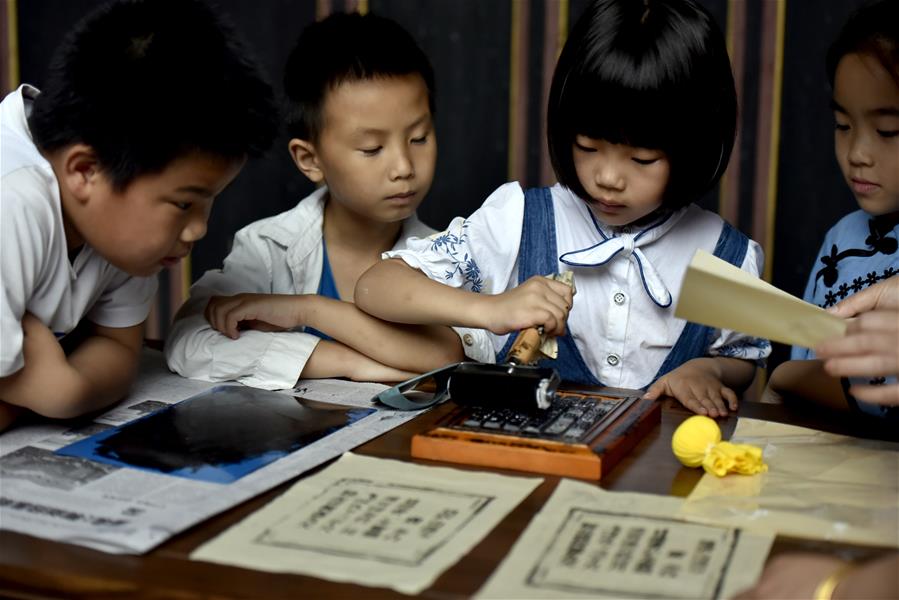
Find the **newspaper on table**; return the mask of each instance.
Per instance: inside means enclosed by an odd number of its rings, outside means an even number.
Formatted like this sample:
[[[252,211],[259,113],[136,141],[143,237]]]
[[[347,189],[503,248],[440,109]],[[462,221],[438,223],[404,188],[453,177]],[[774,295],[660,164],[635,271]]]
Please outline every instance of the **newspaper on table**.
[[[475,597],[482,598],[616,598],[655,598],[678,599],[729,598],[753,585],[760,575],[774,535],[751,533],[736,527],[689,523],[678,515],[682,499],[635,493],[609,492],[595,486],[566,479],[561,481],[553,495],[518,540],[510,553]]]
[[[0,435],[0,529],[116,553],[143,553],[181,531],[323,463],[413,418],[420,412],[391,410],[382,406],[368,416],[228,484],[190,479],[56,454],[60,448],[124,424],[214,387],[219,384],[182,378],[169,372],[161,353],[147,350],[141,357],[140,375],[128,397],[110,410],[86,421],[46,422],[17,427]],[[369,400],[387,386],[334,380],[304,380],[293,390],[284,393],[309,399],[355,407],[375,408]]]
[[[431,585],[439,575],[470,551],[516,506],[544,480],[533,477],[519,477],[414,464],[347,453],[324,471],[302,480],[272,502],[196,550],[190,558],[273,572],[296,573],[341,582],[388,587],[406,594],[417,594]]]

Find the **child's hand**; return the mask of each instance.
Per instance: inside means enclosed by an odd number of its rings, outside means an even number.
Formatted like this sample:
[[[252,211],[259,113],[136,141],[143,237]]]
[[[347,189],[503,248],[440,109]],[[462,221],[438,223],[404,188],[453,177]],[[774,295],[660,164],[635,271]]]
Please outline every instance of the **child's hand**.
[[[213,328],[232,339],[238,339],[240,329],[254,329],[266,331],[283,331],[303,324],[303,316],[301,308],[303,296],[293,295],[258,294],[245,293],[232,296],[214,296],[208,302],[204,315]]]
[[[815,349],[819,358],[825,360],[825,369],[831,375],[837,377],[885,377],[899,375],[899,277],[892,277],[847,298],[829,310],[843,317],[856,317],[849,322],[845,336],[826,341]],[[899,383],[884,385],[853,385],[849,391],[856,398],[863,401],[888,405],[899,405]]]
[[[866,312],[876,310],[899,311],[899,277],[891,277],[848,297],[829,309],[828,312],[844,318],[853,317]]]
[[[61,345],[52,331],[37,318],[27,312],[22,319],[24,367],[15,373],[2,379],[0,383],[0,398],[5,401],[50,416],[67,416],[53,414],[47,407],[53,405],[67,406],[76,404],[84,394],[83,382],[69,363]]]
[[[728,416],[728,409],[735,411],[739,405],[735,392],[723,384],[719,375],[716,371],[714,361],[710,359],[696,359],[687,362],[662,377],[653,384],[643,396],[648,399],[656,399],[664,395],[674,397],[687,408],[698,414],[713,417]]]
[[[39,361],[60,365],[68,362],[63,349],[53,332],[42,322],[36,317],[26,312],[21,323],[24,337],[23,344],[23,351],[25,355],[26,363],[35,363]]]
[[[485,328],[496,334],[503,334],[531,327],[543,326],[545,335],[556,336],[564,334],[566,320],[572,305],[574,292],[570,285],[541,276],[534,276],[518,286],[501,294],[482,297],[490,304],[486,316],[486,324]]]

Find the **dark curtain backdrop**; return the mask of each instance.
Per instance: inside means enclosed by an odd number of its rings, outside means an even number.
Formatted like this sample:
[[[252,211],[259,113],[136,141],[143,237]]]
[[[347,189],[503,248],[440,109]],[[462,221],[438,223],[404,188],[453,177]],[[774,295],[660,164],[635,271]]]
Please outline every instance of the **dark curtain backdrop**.
[[[326,12],[350,9],[367,10],[395,19],[412,33],[433,61],[437,80],[438,167],[433,189],[419,211],[424,221],[437,228],[444,227],[453,216],[472,212],[495,187],[510,179],[522,179],[526,185],[549,184],[543,128],[543,104],[555,54],[569,27],[587,4],[585,0],[221,0],[216,3],[242,34],[278,90],[287,53],[302,28]],[[799,296],[825,230],[856,206],[833,157],[833,126],[823,62],[826,48],[859,0],[700,0],[727,33],[741,101],[740,137],[724,184],[700,200],[700,204],[723,215],[764,245],[768,257],[767,277],[778,287]],[[314,189],[291,164],[283,134],[266,157],[251,162],[216,202],[207,237],[196,245],[185,281],[165,276],[157,320],[162,335],[188,280],[220,265],[236,230],[254,220],[286,210]],[[66,31],[99,0],[29,0],[18,2],[19,63],[21,80],[41,86],[52,52]],[[783,360],[784,349],[777,349],[773,362]]]

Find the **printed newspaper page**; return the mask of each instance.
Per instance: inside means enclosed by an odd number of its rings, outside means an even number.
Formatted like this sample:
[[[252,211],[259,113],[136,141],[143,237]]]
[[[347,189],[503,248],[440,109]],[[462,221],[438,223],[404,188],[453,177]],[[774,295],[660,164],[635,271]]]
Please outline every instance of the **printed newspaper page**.
[[[18,427],[0,435],[0,528],[30,535],[116,553],[143,553],[185,529],[329,460],[415,417],[419,412],[404,412],[371,405],[371,397],[387,386],[329,380],[301,382],[300,391],[286,393],[335,404],[374,410],[367,416],[227,484],[189,478],[57,454],[56,450],[146,416],[216,386],[212,383],[186,379],[170,373],[160,352],[144,351],[139,378],[129,396],[112,409],[89,420],[46,422]]]
[[[474,547],[518,504],[542,482],[542,478],[518,477],[413,464],[346,453],[341,459],[323,471],[299,482],[277,499],[195,551],[190,558],[266,571],[297,573],[335,581],[390,588],[408,594],[417,594],[431,585],[439,575]]]
[[[565,479],[561,481],[553,495],[516,543],[509,555],[477,594],[479,598],[637,598],[697,599],[729,598],[754,584],[761,572],[773,539],[772,535],[751,534],[738,528],[688,523],[676,516],[683,500],[677,498],[631,493],[607,492],[596,486]]]

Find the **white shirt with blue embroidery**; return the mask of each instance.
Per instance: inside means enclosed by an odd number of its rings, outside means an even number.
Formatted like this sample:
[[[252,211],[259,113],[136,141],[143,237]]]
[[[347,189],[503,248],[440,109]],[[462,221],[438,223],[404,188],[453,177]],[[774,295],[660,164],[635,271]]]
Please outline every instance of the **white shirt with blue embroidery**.
[[[701,248],[713,253],[724,222],[719,216],[693,205],[676,211],[663,224],[644,228],[612,227],[593,222],[588,206],[568,189],[556,183],[552,188],[558,256],[591,248],[609,237],[620,237],[622,249],[601,267],[573,267],[558,261],[557,272],[574,271],[577,291],[567,324],[578,350],[593,374],[606,385],[639,389],[650,383],[683,330],[686,322],[673,316],[684,274],[695,251]],[[426,238],[408,240],[406,249],[386,252],[384,258],[400,258],[435,281],[481,293],[500,294],[518,285],[518,258],[524,212],[524,193],[517,181],[500,186],[470,218],[455,218],[445,231]],[[718,330],[707,352],[712,356],[730,356],[762,363],[771,351],[769,342],[726,330]],[[509,336],[481,332],[474,343],[464,345],[468,358],[492,363]],[[651,296],[637,263],[637,249],[646,269],[658,276],[655,285],[662,284],[667,290],[653,289],[657,298],[670,292],[671,304],[663,308]],[[751,240],[741,268],[757,277],[764,263],[760,246]]]

